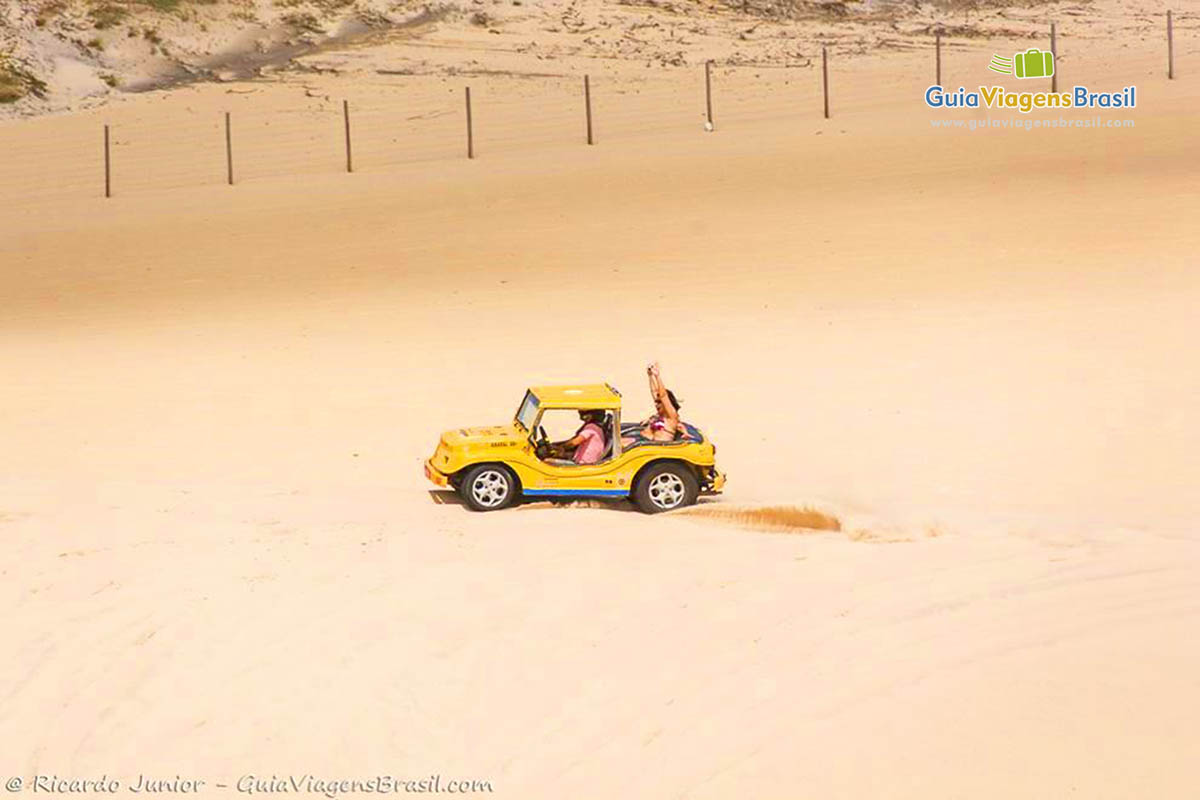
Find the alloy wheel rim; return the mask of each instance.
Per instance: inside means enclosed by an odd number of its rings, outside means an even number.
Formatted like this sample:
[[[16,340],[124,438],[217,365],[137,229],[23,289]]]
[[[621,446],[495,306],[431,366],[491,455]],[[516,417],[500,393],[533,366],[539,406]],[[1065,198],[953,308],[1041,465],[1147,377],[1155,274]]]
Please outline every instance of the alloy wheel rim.
[[[652,479],[648,488],[649,497],[656,506],[664,510],[674,508],[682,503],[685,495],[685,488],[682,480],[676,475],[672,473],[663,473]]]
[[[479,474],[472,483],[472,495],[479,505],[489,508],[497,507],[507,498],[509,491],[509,482],[506,476],[497,470],[488,470]]]

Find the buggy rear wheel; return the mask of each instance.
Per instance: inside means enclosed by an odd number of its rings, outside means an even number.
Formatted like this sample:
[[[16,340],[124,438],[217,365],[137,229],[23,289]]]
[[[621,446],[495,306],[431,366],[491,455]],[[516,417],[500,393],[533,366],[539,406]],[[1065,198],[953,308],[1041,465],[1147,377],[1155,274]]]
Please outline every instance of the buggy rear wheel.
[[[662,462],[651,466],[640,476],[633,493],[634,502],[643,512],[652,514],[678,509],[695,503],[699,493],[699,486],[696,477],[690,469],[680,463]]]

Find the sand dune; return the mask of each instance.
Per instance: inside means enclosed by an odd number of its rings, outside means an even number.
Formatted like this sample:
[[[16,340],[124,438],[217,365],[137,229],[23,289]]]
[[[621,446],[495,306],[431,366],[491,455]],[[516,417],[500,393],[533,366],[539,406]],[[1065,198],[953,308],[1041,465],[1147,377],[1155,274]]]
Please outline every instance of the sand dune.
[[[479,159],[461,157],[460,80],[388,75],[371,84],[332,75],[151,94],[105,110],[3,125],[5,212],[0,218],[1,429],[9,456],[0,474],[2,772],[13,776],[184,775],[232,785],[244,774],[362,778],[376,773],[488,780],[498,797],[1187,798],[1200,749],[1190,731],[1197,699],[1197,399],[1196,81],[1165,82],[1154,47],[1107,50],[1076,49],[1071,68],[1109,86],[1134,74],[1143,95],[1133,130],[1070,133],[934,131],[918,105],[928,54],[839,64],[835,118],[819,119],[815,77],[723,70],[717,132],[704,134],[696,70],[607,73],[579,63],[561,83],[478,74]],[[658,358],[687,418],[711,434],[730,479],[726,507],[809,506],[837,518],[844,530],[781,536],[681,515],[649,518],[621,506],[524,508],[482,516],[431,495],[419,469],[443,428],[506,420],[527,383],[605,379],[622,388],[634,413],[645,410],[642,365]],[[224,187],[219,118],[231,107],[264,127],[239,128],[239,184]],[[343,96],[362,109],[360,170],[342,173],[337,110]],[[121,142],[116,197],[98,198],[97,130],[109,121]],[[600,145],[582,145],[575,76],[598,76]],[[987,62],[986,44],[948,62],[965,73]],[[331,130],[303,138],[312,120],[333,120]],[[190,119],[205,135],[168,136]]]

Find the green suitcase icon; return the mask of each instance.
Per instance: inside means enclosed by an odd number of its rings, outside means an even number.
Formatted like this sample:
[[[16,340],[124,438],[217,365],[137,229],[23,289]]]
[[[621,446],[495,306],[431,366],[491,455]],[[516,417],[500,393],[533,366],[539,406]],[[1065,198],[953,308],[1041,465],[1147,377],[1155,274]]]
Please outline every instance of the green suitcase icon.
[[[1024,53],[1014,54],[1015,74],[1017,78],[1030,78],[1049,77],[1054,74],[1054,57],[1052,53],[1032,48]]]

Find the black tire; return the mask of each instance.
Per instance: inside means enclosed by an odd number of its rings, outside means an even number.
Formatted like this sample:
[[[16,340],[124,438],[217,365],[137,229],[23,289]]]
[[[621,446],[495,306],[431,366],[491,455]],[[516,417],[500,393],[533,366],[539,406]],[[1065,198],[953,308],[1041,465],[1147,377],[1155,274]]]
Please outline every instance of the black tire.
[[[509,506],[520,496],[520,489],[515,475],[507,468],[498,464],[481,464],[467,469],[463,475],[458,488],[459,493],[464,502],[471,510],[480,512],[500,510]]]
[[[695,503],[699,493],[699,484],[693,471],[685,465],[675,462],[659,462],[651,465],[640,474],[633,492],[633,500],[641,511],[652,514],[682,508]]]

